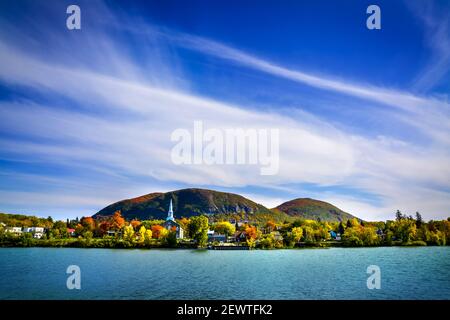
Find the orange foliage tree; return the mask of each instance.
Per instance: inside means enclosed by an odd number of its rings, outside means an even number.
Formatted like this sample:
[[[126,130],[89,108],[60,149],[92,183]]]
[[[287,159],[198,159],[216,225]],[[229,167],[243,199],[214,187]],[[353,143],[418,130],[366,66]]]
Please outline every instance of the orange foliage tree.
[[[275,222],[274,222],[270,220],[270,222],[269,220],[266,224],[266,228],[267,228],[269,233],[275,230],[276,225]]]
[[[163,226],[159,225],[153,225],[152,227],[151,225],[152,237],[158,239],[159,239],[161,235],[162,231],[164,228]]]
[[[136,229],[137,231],[137,228],[141,225],[141,221],[140,221],[136,219],[135,219],[131,221],[131,225],[135,231]]]
[[[121,212],[120,210],[119,210],[115,212],[112,218],[112,227],[114,230],[118,230],[122,229],[125,224],[125,219],[122,217]]]
[[[89,231],[93,231],[95,228],[95,220],[91,217],[82,217],[80,221],[80,223],[83,227]]]
[[[257,230],[255,226],[247,226],[245,229],[246,236],[248,239],[252,239],[255,240],[257,238],[258,234]]]

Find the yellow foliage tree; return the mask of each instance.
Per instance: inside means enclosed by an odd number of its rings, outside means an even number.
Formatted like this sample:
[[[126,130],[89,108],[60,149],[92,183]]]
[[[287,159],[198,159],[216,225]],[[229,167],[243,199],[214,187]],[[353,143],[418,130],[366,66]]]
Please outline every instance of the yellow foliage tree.
[[[135,233],[133,227],[130,225],[124,227],[124,240],[126,240],[132,242],[135,240]]]
[[[292,233],[293,239],[295,242],[299,242],[301,239],[303,235],[303,229],[300,227],[296,227],[292,228]]]
[[[142,243],[145,241],[145,235],[147,230],[146,229],[144,226],[141,226],[138,233],[139,238],[139,242]]]
[[[150,245],[152,241],[152,231],[149,229],[148,228],[145,232],[144,240],[145,244],[146,245]]]

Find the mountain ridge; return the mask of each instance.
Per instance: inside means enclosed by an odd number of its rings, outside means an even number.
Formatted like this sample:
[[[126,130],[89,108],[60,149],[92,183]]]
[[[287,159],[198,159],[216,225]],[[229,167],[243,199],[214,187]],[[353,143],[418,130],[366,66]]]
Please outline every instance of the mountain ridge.
[[[95,213],[92,217],[99,219],[110,216],[119,209],[126,220],[138,219],[142,220],[151,219],[165,219],[171,198],[173,202],[174,213],[177,218],[205,214],[214,219],[219,217],[261,221],[272,219],[278,221],[288,221],[297,218],[328,221],[342,221],[355,217],[326,202],[309,198],[299,198],[285,202],[274,208],[270,209],[238,194],[198,188],[188,188],[165,192],[155,192],[133,198],[118,201],[109,205]]]

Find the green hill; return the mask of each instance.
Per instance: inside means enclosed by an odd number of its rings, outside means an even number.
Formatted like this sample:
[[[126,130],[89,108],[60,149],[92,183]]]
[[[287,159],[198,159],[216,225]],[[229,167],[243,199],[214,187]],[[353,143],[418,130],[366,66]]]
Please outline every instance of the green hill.
[[[306,219],[328,221],[332,222],[341,221],[345,221],[349,219],[356,218],[350,214],[345,212],[338,208],[326,202],[308,198],[299,198],[283,203],[272,210],[282,212],[292,217]]]
[[[16,214],[0,213],[0,222],[7,226],[26,227],[50,227],[53,223],[53,219],[49,218],[45,218],[27,215],[21,214]]]
[[[236,194],[204,189],[190,188],[164,193],[153,193],[136,198],[119,201],[106,207],[95,214],[93,218],[99,218],[112,215],[115,211],[120,210],[123,216],[128,220],[136,218],[141,220],[148,219],[164,219],[167,215],[170,199],[173,201],[174,213],[175,217],[188,217],[203,214],[214,216],[222,216],[233,217],[238,216],[243,218],[247,215],[251,219],[255,219],[255,216],[262,215],[272,215],[272,211],[262,205],[256,203],[242,196]]]
[[[135,198],[123,200],[112,204],[97,212],[93,217],[98,219],[113,215],[115,211],[120,210],[124,218],[128,220],[137,219],[141,220],[166,218],[170,200],[172,199],[175,218],[188,217],[204,214],[209,216],[210,220],[233,219],[243,220],[247,218],[251,222],[264,223],[270,219],[276,222],[291,221],[298,218],[327,221],[344,221],[355,217],[326,202],[307,198],[300,198],[286,202],[273,209],[269,209],[264,206],[237,194],[197,188],[188,188],[164,193],[158,192],[145,195]]]

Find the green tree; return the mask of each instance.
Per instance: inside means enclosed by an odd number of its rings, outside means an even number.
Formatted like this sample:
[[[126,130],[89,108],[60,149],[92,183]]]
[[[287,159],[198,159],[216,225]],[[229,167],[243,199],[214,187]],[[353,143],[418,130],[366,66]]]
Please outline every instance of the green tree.
[[[362,241],[365,246],[371,246],[378,245],[380,241],[380,239],[377,234],[376,232],[376,228],[368,226],[367,227],[363,227],[360,232],[360,236]]]
[[[343,235],[345,231],[345,227],[342,221],[339,223],[339,225],[337,229],[338,233],[341,233],[339,234]]]
[[[305,224],[305,220],[303,219],[296,219],[292,224],[293,227],[299,227],[304,225]]]
[[[385,235],[385,239],[384,240],[386,245],[390,245],[389,246],[393,244],[393,240],[394,234],[391,230],[387,230],[389,231],[386,231]]]
[[[172,247],[176,247],[177,244],[176,231],[172,230],[171,231],[170,230],[165,238],[165,239],[167,246]]]
[[[404,243],[410,242],[415,237],[417,230],[416,225],[414,220],[401,218],[403,219],[401,219],[396,221],[393,226],[394,228],[394,233],[396,238],[400,240]]]
[[[227,236],[234,234],[236,230],[234,225],[227,221],[223,221],[215,224],[213,228],[215,229],[213,230],[220,234],[223,234]]]
[[[208,217],[201,215],[203,216],[197,216],[191,217],[188,227],[189,233],[191,237],[196,243],[199,247],[202,247],[206,245],[208,237],[207,238],[207,233],[209,229]]]
[[[34,245],[35,241],[33,238],[31,233],[23,233],[20,237],[20,242],[21,246],[28,247],[30,247]]]
[[[446,239],[444,233],[439,230],[435,230],[437,231],[431,232],[430,237],[430,243],[436,245],[442,246],[446,244]]]
[[[345,245],[350,246],[372,246],[380,244],[380,239],[375,231],[377,230],[375,226],[368,225],[364,226],[360,225],[351,228],[347,228],[345,231],[342,239]]]
[[[274,235],[272,234],[267,234],[263,236],[259,243],[259,245],[261,248],[265,248],[269,249],[274,247],[275,241]]]
[[[396,214],[396,220],[399,221],[403,219],[404,219],[404,217],[399,209],[398,211],[397,209]]]
[[[67,227],[66,222],[60,221],[56,221],[53,225],[52,229],[51,230],[51,235],[56,238],[67,238],[68,236]]]
[[[91,231],[88,231],[84,232],[84,238],[87,240],[91,240],[93,237],[93,232]]]
[[[418,212],[416,212],[416,225],[419,229],[422,225],[423,221],[421,214]]]
[[[359,227],[350,227],[346,229],[344,235],[343,233],[342,239],[343,243],[348,246],[362,246],[364,245],[363,241],[360,236],[361,236],[360,232]]]

